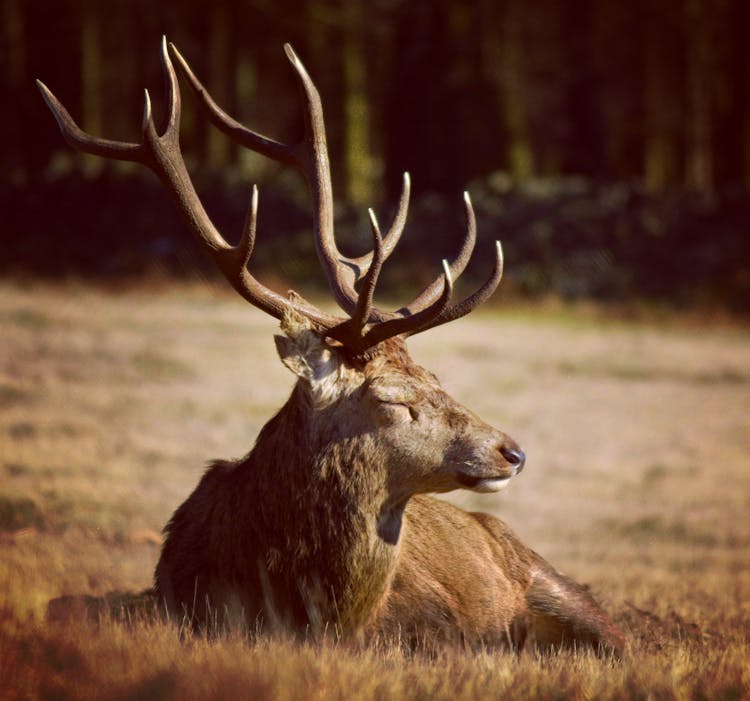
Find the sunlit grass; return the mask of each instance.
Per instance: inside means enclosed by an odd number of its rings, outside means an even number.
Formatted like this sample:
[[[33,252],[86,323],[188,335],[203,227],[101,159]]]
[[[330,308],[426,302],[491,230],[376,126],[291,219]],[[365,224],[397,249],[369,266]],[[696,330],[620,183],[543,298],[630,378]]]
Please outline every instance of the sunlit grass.
[[[274,640],[248,641],[237,635],[216,640],[198,639],[180,640],[175,627],[144,623],[126,624],[109,622],[65,628],[57,626],[23,626],[7,614],[0,624],[0,658],[9,674],[5,679],[6,687],[48,698],[74,698],[203,699],[207,698],[300,699],[495,699],[500,698],[539,699],[702,698],[720,699],[743,698],[748,688],[747,643],[738,640],[727,646],[678,641],[669,650],[639,654],[638,663],[602,661],[585,652],[563,652],[543,658],[526,652],[518,656],[456,650],[444,650],[407,656],[399,650],[356,650],[332,641],[316,644]]]
[[[413,356],[440,376],[452,395],[519,441],[529,456],[527,468],[506,493],[490,497],[457,492],[450,499],[468,508],[491,511],[506,519],[532,547],[563,571],[588,585],[630,637],[631,655],[619,664],[568,651],[547,657],[433,649],[409,655],[396,648],[354,649],[332,640],[317,644],[237,636],[181,639],[175,626],[152,620],[46,623],[46,602],[65,593],[102,596],[109,592],[140,592],[150,586],[163,524],[195,485],[210,458],[240,456],[249,450],[260,427],[286,399],[293,379],[276,359],[272,339],[277,323],[237,300],[194,286],[106,293],[82,286],[32,289],[2,284],[0,298],[0,698],[268,699],[739,698],[750,696],[750,497],[748,403],[750,332],[723,323],[712,333],[688,323],[663,329],[654,323],[600,322],[602,312],[489,310],[412,339]]]

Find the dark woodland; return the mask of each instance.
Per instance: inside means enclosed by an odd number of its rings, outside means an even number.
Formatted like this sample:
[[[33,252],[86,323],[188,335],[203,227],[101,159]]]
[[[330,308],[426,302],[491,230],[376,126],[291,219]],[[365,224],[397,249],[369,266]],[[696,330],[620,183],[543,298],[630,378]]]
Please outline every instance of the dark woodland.
[[[289,41],[305,63],[323,98],[337,207],[338,234],[346,251],[357,255],[370,244],[366,208],[372,205],[384,222],[394,210],[404,170],[412,175],[413,197],[409,226],[385,280],[393,294],[433,277],[461,239],[463,222],[462,190],[470,191],[479,217],[479,251],[467,277],[486,275],[494,238],[503,240],[508,268],[505,295],[610,301],[648,300],[680,306],[710,306],[748,315],[750,307],[750,4],[744,0],[535,0],[305,0],[182,2],[1,0],[0,35],[2,81],[0,202],[5,220],[0,268],[2,275],[106,279],[151,274],[184,276],[213,274],[182,226],[155,177],[136,167],[80,156],[66,146],[33,81],[41,77],[87,131],[114,139],[138,141],[144,88],[149,88],[158,120],[163,101],[159,48],[162,34],[177,45],[219,104],[243,123],[274,138],[292,141],[301,133],[300,93],[281,46]],[[259,275],[304,288],[318,285],[306,189],[298,175],[236,146],[210,126],[185,85],[182,146],[207,209],[228,238],[237,237],[253,182],[260,186],[259,243],[253,262]]]

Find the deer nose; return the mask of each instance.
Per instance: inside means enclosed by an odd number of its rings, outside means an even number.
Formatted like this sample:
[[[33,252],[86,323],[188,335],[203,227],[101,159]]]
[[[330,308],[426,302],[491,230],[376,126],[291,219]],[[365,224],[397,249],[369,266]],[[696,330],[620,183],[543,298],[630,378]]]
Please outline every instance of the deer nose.
[[[519,448],[510,448],[503,446],[500,452],[504,458],[514,470],[514,474],[519,474],[524,468],[526,457],[524,451]]]

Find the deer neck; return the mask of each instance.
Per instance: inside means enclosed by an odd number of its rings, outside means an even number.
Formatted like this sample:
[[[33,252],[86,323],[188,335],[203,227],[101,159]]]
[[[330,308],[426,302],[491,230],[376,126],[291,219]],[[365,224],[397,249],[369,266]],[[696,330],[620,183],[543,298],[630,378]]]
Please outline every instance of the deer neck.
[[[390,515],[395,509],[389,504],[384,471],[370,459],[372,452],[363,442],[362,437],[334,441],[317,455],[312,473],[317,483],[315,490],[323,499],[318,505],[321,521],[314,525],[322,537],[320,556],[331,576],[329,582],[336,592],[338,612],[343,626],[358,627],[368,622],[376,612],[390,587],[399,550],[400,510],[398,519]]]
[[[358,629],[373,618],[389,589],[398,555],[401,518],[405,502],[395,503],[389,499],[385,467],[372,460],[377,453],[372,439],[366,435],[346,436],[334,426],[330,431],[321,430],[319,419],[298,387],[279,413],[261,432],[247,466],[258,475],[262,474],[264,499],[262,511],[267,531],[277,533],[278,558],[286,572],[307,599],[305,606],[314,626],[335,623],[344,631]],[[282,522],[279,513],[285,514]]]

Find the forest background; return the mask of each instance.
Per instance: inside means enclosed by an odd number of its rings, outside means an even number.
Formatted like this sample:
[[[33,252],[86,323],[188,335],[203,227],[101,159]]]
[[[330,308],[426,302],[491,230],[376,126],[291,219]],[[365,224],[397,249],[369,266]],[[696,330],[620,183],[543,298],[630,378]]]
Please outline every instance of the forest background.
[[[301,133],[300,94],[281,46],[290,41],[307,66],[323,97],[337,206],[338,235],[345,251],[358,253],[370,246],[366,207],[374,206],[384,222],[394,208],[404,170],[412,174],[413,200],[409,229],[389,271],[388,289],[433,279],[439,256],[451,256],[463,231],[461,192],[469,189],[478,213],[481,252],[467,276],[484,276],[494,238],[503,240],[509,265],[505,294],[708,307],[746,315],[750,298],[750,69],[746,38],[750,27],[750,5],[742,0],[525,1],[465,0],[304,0],[184,2],[2,0],[0,84],[6,105],[0,114],[0,197],[5,233],[0,256],[0,273],[93,278],[150,274],[214,274],[188,239],[158,181],[139,167],[76,155],[64,143],[33,82],[41,77],[88,132],[117,139],[138,140],[144,87],[150,88],[158,118],[164,105],[159,46],[162,33],[178,46],[220,105],[245,124],[279,140],[295,140]],[[182,145],[207,208],[221,230],[238,233],[252,182],[261,185],[261,242],[253,262],[258,272],[304,288],[322,284],[311,243],[309,204],[304,184],[295,174],[232,143],[210,126],[185,89]]]

